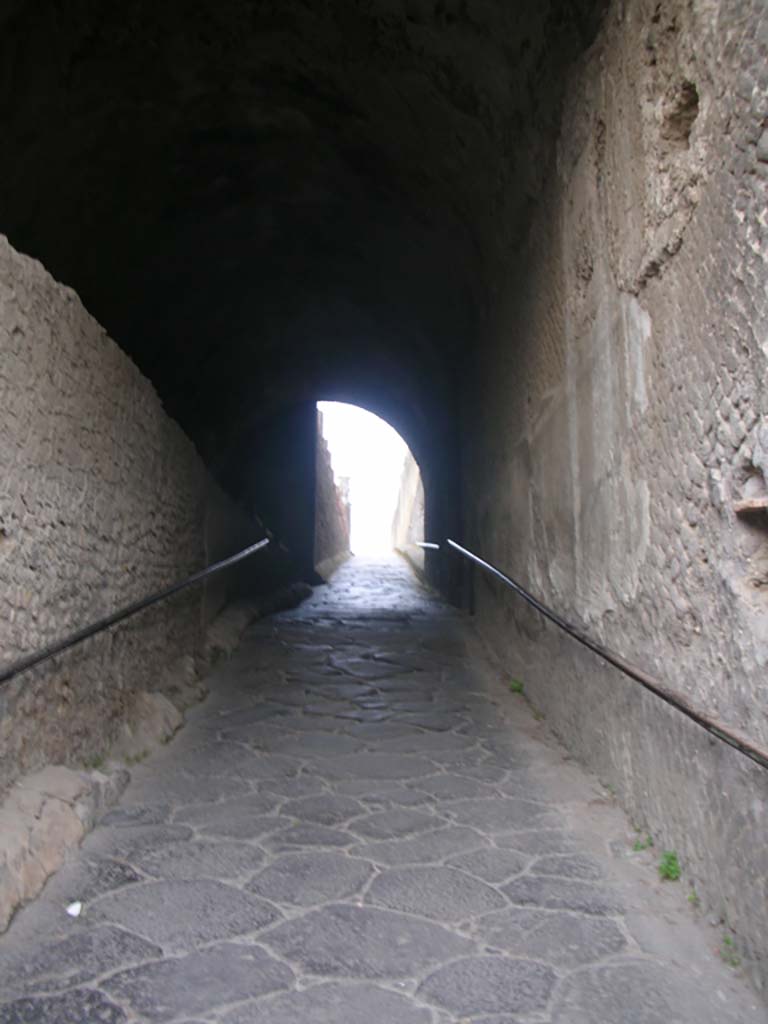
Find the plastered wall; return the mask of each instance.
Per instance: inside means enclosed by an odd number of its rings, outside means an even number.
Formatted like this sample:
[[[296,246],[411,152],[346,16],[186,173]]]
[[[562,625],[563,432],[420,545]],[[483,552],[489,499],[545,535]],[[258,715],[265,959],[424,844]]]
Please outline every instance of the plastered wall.
[[[556,610],[768,746],[768,512],[737,516],[738,500],[768,494],[768,11],[761,0],[630,1],[611,5],[599,38],[570,76],[556,147],[541,181],[531,228],[500,281],[485,320],[485,342],[465,407],[464,514],[469,545],[506,569]],[[548,627],[493,582],[475,576],[477,623],[567,746],[613,788],[637,825],[653,834],[657,847],[677,851],[683,868],[682,885],[693,887],[709,917],[734,931],[740,957],[757,985],[768,986],[768,775]]]
[[[423,573],[425,565],[424,549],[419,546],[419,542],[424,540],[424,510],[425,502],[423,485],[418,465],[412,454],[408,452],[404,463],[392,527],[392,537],[393,547],[411,562],[418,572]]]
[[[351,512],[348,499],[335,481],[328,444],[323,434],[322,414],[317,411],[317,429],[315,475],[315,516],[314,565],[322,578],[329,576],[350,553],[350,534]]]
[[[126,604],[179,579],[261,537],[260,527],[246,518],[209,477],[191,442],[165,413],[151,385],[83,307],[75,293],[55,282],[39,263],[19,254],[0,236],[0,663],[6,664]],[[0,794],[19,776],[46,763],[87,764],[104,755],[137,691],[162,689],[164,676],[183,655],[195,654],[204,627],[223,606],[235,582],[243,587],[256,566],[202,588],[194,588],[0,688]]]

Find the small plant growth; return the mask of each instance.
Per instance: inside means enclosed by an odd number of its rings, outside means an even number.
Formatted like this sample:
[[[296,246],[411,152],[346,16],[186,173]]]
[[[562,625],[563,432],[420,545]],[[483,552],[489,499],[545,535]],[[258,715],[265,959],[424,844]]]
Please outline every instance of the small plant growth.
[[[509,684],[509,688],[511,692],[515,693],[522,694],[524,690],[524,684],[520,680],[512,678]]]
[[[689,893],[687,898],[689,902],[693,907],[697,909],[700,905],[700,899],[694,887],[692,887]]]
[[[741,962],[740,958],[737,954],[735,949],[733,937],[729,934],[725,933],[723,936],[722,943],[718,951],[723,962],[734,968],[739,966]]]
[[[661,856],[658,869],[660,878],[664,880],[676,881],[680,879],[681,870],[677,855],[674,851],[664,851]]]
[[[644,837],[638,837],[633,845],[633,851],[638,852],[643,851],[653,847],[653,839],[649,834]]]

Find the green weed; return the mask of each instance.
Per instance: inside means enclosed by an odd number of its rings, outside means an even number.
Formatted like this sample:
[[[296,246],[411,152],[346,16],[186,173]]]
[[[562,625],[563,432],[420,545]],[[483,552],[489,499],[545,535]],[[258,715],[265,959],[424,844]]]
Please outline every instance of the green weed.
[[[653,847],[653,839],[649,834],[644,838],[638,838],[633,845],[633,849],[636,853]]]
[[[734,941],[731,935],[726,933],[723,937],[721,946],[718,951],[723,962],[734,968],[740,966],[741,961],[735,950]]]
[[[512,679],[509,684],[509,688],[511,692],[521,694],[524,692],[524,685],[521,681],[516,679]]]
[[[676,881],[680,879],[681,870],[677,855],[674,851],[664,851],[661,856],[658,869],[660,878],[664,880]]]

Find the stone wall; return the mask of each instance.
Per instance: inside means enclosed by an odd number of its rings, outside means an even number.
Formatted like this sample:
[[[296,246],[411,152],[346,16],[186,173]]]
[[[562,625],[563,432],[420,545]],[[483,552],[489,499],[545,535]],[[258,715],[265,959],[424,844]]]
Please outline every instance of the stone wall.
[[[83,307],[75,293],[55,282],[39,263],[19,254],[0,236],[0,648],[4,665],[127,603],[175,581],[263,536],[259,526],[246,518],[209,477],[191,442],[165,413],[151,385]],[[219,611],[235,584],[241,588],[259,567],[251,562],[247,568],[149,609],[119,627],[18,678],[0,690],[0,795],[19,776],[52,762],[76,766],[95,762],[106,752],[140,692],[162,689],[165,674],[184,656],[196,653],[205,626]]]
[[[323,416],[318,410],[315,476],[315,567],[321,578],[327,578],[350,555],[350,537],[351,513],[348,496],[337,483],[334,476],[328,444],[323,434]]]
[[[420,471],[415,459],[409,450],[404,463],[395,515],[393,519],[392,536],[393,547],[405,557],[419,573],[423,573],[425,565],[424,549],[418,546],[418,542],[424,540],[424,490]]]
[[[768,494],[768,293],[765,288],[768,252],[768,10],[762,0],[696,0],[690,3],[631,0],[611,5],[598,39],[570,76],[556,150],[543,170],[531,226],[486,317],[487,340],[466,405],[465,534],[470,547],[502,566],[562,614],[767,746],[766,669],[768,662],[768,512],[737,516],[737,500]],[[768,986],[768,775],[549,627],[491,580],[474,575],[477,622],[570,750],[600,774],[659,849],[674,849],[708,916],[735,930],[739,955],[756,983]]]

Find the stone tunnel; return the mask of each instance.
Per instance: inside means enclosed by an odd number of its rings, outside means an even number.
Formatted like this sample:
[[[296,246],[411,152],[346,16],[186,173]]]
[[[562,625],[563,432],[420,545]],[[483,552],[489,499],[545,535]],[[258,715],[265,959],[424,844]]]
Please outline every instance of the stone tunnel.
[[[101,5],[82,0],[7,0],[0,16],[0,402],[0,640],[5,664],[253,542],[270,529],[274,553],[137,617],[0,689],[0,802],[53,766],[97,771],[144,704],[160,695],[169,718],[192,704],[218,650],[231,648],[246,611],[317,577],[317,401],[348,401],[380,415],[406,439],[424,479],[424,537],[444,547],[426,552],[425,581],[472,633],[505,678],[522,681],[527,706],[568,758],[602,781],[614,805],[682,865],[682,885],[743,978],[764,1001],[768,975],[768,774],[559,632],[497,582],[443,549],[450,537],[505,570],[559,614],[766,748],[768,648],[768,12],[763,0],[279,0],[229,0]],[[513,1020],[438,1003],[409,1008],[406,1021]],[[26,1015],[0,993],[0,1021],[64,1019]],[[594,1009],[553,1021],[609,1020]],[[7,842],[0,880],[15,871]]]

